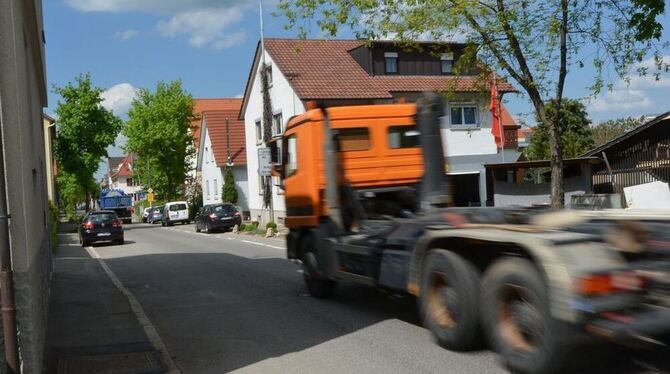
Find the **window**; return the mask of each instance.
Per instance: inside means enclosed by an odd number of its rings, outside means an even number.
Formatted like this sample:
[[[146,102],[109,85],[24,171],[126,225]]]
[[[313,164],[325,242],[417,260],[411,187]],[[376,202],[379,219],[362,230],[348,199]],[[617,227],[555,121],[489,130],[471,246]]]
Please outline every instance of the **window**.
[[[371,145],[369,132],[367,128],[350,128],[346,129],[337,129],[337,138],[339,141],[339,151],[364,151],[370,149]]]
[[[444,74],[449,74],[453,73],[453,64],[454,62],[453,53],[443,53],[441,57],[441,73]]]
[[[283,113],[273,114],[272,131],[273,136],[282,134],[283,128],[283,118],[282,114]]]
[[[297,148],[297,138],[295,133],[287,138],[287,153],[286,158],[287,156],[285,167],[285,177],[289,177],[293,175],[297,171],[298,167]]]
[[[213,186],[214,194],[215,198],[219,193],[218,186],[218,179],[214,179],[216,180],[213,180]]]
[[[263,135],[261,123],[261,121],[260,119],[255,122],[256,136],[257,145],[261,143],[263,139]]]
[[[180,203],[178,204],[174,204],[169,206],[169,211],[175,212],[173,211],[187,210],[187,208],[186,204]]]
[[[465,106],[451,106],[450,113],[451,125],[462,125],[477,126],[477,107],[473,105],[469,105]]]
[[[419,136],[420,134],[417,130],[416,124],[411,126],[393,126],[389,127],[388,133],[388,137],[389,147],[393,149],[418,147],[420,145],[419,140]]]
[[[264,177],[259,174],[258,176],[259,186],[259,195],[264,195],[265,188],[264,181]]]
[[[127,181],[127,186],[131,187],[132,185],[133,187],[133,182],[132,178],[128,178]]]
[[[205,163],[208,163],[209,161],[209,151],[208,147],[205,147],[205,154],[204,152]]]
[[[208,200],[210,197],[210,182],[208,179],[206,182],[206,196]]]
[[[385,73],[388,74],[398,74],[398,53],[396,52],[386,52],[384,53],[385,63]]]

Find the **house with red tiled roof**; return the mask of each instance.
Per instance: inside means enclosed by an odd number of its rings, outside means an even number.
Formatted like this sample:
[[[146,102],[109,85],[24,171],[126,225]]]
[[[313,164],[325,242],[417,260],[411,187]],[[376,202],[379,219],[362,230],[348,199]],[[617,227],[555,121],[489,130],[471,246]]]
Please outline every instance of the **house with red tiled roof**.
[[[203,205],[222,202],[221,194],[224,181],[224,172],[227,167],[232,168],[233,174],[238,195],[237,205],[241,207],[243,211],[248,211],[248,188],[247,157],[244,122],[238,118],[242,99],[220,99],[225,101],[224,105],[219,105],[217,110],[204,110],[201,115],[199,130],[197,166],[196,170],[201,174]]]
[[[137,181],[133,180],[133,154],[129,154],[121,157],[108,157],[108,164],[109,168],[108,177],[108,187],[112,189],[118,189],[129,195],[133,196],[133,201],[138,201],[139,194],[142,190],[142,186]]]
[[[513,142],[516,137],[516,125],[512,122],[505,132],[511,140],[499,149],[492,134],[492,117],[489,111],[489,84],[478,79],[476,66],[464,74],[455,74],[454,69],[466,46],[458,43],[420,42],[420,48],[408,50],[391,41],[277,39],[267,37],[264,41],[265,51],[261,50],[260,41],[257,47],[245,89],[240,116],[245,123],[248,159],[247,164],[249,179],[249,202],[252,219],[267,220],[268,212],[262,205],[262,193],[258,167],[258,148],[263,147],[261,132],[262,101],[261,74],[266,73],[271,84],[270,93],[274,113],[273,132],[280,135],[287,120],[304,112],[307,101],[314,101],[321,107],[348,105],[381,104],[401,100],[414,102],[424,90],[432,90],[450,92],[445,98],[446,111],[441,124],[445,154],[449,163],[449,172],[455,180],[457,202],[461,205],[486,205],[486,184],[484,164],[503,160],[515,160],[519,155]],[[285,210],[282,192],[277,183],[273,183],[273,207],[280,222]],[[502,94],[515,91],[514,87],[503,79],[497,79],[498,92]],[[513,118],[504,109],[503,120]]]

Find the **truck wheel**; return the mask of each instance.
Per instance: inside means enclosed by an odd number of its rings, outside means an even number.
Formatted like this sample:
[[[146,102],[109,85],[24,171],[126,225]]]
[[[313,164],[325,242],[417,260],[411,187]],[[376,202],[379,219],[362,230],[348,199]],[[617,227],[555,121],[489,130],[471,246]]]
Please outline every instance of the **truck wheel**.
[[[492,348],[501,355],[506,364],[512,371],[524,373],[552,373],[559,372],[564,353],[557,321],[552,318],[550,314],[547,288],[537,269],[530,261],[519,258],[503,258],[494,263],[485,274],[481,287],[482,311],[482,322]]]
[[[319,298],[328,298],[333,295],[336,282],[331,279],[323,278],[320,271],[316,255],[314,251],[312,235],[306,235],[301,241],[301,247],[303,271],[303,278],[309,293],[312,297]]]
[[[421,295],[419,299],[421,314],[425,325],[435,336],[439,344],[447,349],[460,350],[468,350],[476,347],[480,340],[479,311],[479,296],[480,278],[478,270],[470,263],[451,251],[436,249],[428,252],[423,265],[421,284]]]

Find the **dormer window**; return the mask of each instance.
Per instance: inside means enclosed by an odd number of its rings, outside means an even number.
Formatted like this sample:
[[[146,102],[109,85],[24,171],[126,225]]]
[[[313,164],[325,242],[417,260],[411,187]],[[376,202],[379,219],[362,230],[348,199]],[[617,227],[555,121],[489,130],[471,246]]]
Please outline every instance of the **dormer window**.
[[[386,52],[384,53],[385,63],[385,73],[388,74],[398,74],[398,53],[396,52]]]
[[[444,74],[452,74],[453,72],[453,64],[454,60],[453,53],[445,53],[441,55],[441,73]]]

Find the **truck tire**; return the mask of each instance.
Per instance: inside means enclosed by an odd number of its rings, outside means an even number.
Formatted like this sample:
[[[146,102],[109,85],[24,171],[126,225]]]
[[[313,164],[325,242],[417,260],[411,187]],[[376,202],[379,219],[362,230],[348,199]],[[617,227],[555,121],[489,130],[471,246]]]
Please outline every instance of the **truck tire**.
[[[457,350],[466,350],[475,348],[480,343],[479,304],[479,296],[480,278],[479,271],[470,263],[466,261],[460,256],[450,251],[441,249],[436,249],[428,252],[424,261],[421,279],[421,294],[419,300],[420,309],[424,324],[434,335],[440,345],[448,349]]]
[[[481,285],[482,313],[482,322],[492,349],[501,355],[506,365],[514,372],[527,373],[554,373],[559,371],[565,352],[558,322],[550,314],[548,294],[546,285],[536,267],[528,260],[520,258],[503,258],[496,261],[486,272]]]
[[[336,282],[331,279],[323,278],[320,272],[316,254],[314,250],[314,242],[312,235],[308,234],[302,238],[300,243],[302,256],[303,274],[303,278],[309,293],[312,297],[319,298],[328,298],[333,295]]]

